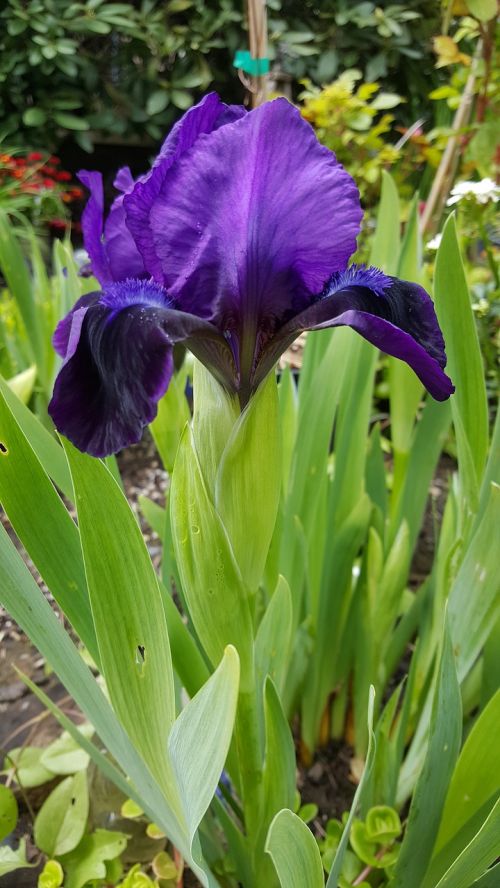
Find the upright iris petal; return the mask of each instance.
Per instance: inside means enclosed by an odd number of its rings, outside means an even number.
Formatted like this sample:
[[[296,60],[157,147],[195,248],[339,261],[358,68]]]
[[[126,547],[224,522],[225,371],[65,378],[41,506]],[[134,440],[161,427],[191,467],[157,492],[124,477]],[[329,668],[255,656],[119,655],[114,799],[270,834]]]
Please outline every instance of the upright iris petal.
[[[384,351],[408,362],[434,397],[444,400],[454,389],[445,372],[444,344],[430,297],[420,286],[389,277],[377,269],[347,265],[356,245],[362,214],[356,185],[331,152],[319,144],[312,129],[288,102],[280,98],[248,113],[241,108],[225,105],[211,93],[181,119],[164,143],[151,171],[134,183],[126,170],[120,171],[115,183],[122,191],[103,226],[102,182],[97,174],[85,173],[92,195],[84,215],[84,231],[94,270],[104,286],[103,292],[83,297],[55,331],[54,345],[64,358],[49,409],[57,427],[81,448],[101,457],[139,439],[142,429],[155,415],[157,401],[166,389],[172,372],[172,345],[182,340],[230,391],[238,393],[242,407],[300,331],[347,324]]]
[[[182,156],[188,153],[202,136],[207,135],[245,115],[247,111],[237,106],[229,106],[223,103],[215,93],[210,93],[201,100],[199,104],[190,109],[174,127],[164,143],[150,173],[139,180],[136,186],[125,201],[127,224],[143,257],[147,270],[160,282],[163,276],[149,232],[149,215],[159,196],[165,178],[171,169],[175,167]]]
[[[81,170],[78,175],[79,179],[90,190],[90,196],[82,216],[82,225],[85,247],[89,256],[92,272],[102,285],[132,277],[137,278],[147,276],[142,258],[126,224],[123,202],[124,194],[135,186],[129,169],[126,167],[119,170],[114,182],[115,187],[122,192],[114,201],[104,222],[104,198],[102,177],[100,173]]]
[[[82,224],[85,246],[90,258],[92,271],[102,285],[131,278],[149,277],[141,253],[147,252],[147,239],[142,238],[143,218],[146,205],[146,195],[156,195],[157,185],[168,168],[185,152],[191,148],[201,134],[211,131],[246,114],[242,107],[225,105],[215,93],[210,93],[196,106],[190,109],[174,127],[164,142],[152,169],[143,175],[135,182],[128,167],[121,168],[115,177],[114,186],[120,193],[113,202],[107,217],[104,222],[104,198],[102,177],[100,173],[83,170],[78,174],[79,180],[90,190],[90,197],[82,217]],[[142,197],[134,213],[133,208],[130,217],[130,228],[126,218],[123,204],[125,196],[135,190]]]
[[[239,327],[239,335],[250,324],[274,327],[283,317],[305,307],[332,272],[344,268],[355,249],[362,215],[356,185],[329,150],[319,144],[312,129],[286,100],[279,99],[258,108],[232,124],[203,137],[164,174],[161,187],[144,220],[148,251],[143,253],[147,269],[165,284],[181,309],[193,311],[202,309],[220,326]],[[136,190],[125,199],[126,214],[139,198]]]

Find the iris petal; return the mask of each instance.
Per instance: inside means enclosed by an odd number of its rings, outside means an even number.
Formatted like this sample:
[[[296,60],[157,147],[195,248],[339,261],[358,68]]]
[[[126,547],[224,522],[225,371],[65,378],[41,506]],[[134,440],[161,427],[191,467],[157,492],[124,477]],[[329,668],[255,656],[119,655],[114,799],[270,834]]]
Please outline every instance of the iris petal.
[[[454,392],[454,386],[443,370],[446,364],[445,346],[431,299],[421,286],[384,275],[379,269],[351,266],[347,271],[333,275],[323,293],[311,307],[295,317],[279,331],[279,336],[263,356],[256,381],[260,381],[290,342],[303,330],[312,330],[338,326],[350,326],[366,339],[384,352],[406,362],[413,370],[436,400],[445,400]]]
[[[198,139],[190,151],[167,172],[148,213],[143,234],[149,245],[147,267],[168,289],[180,309],[202,313],[223,329],[236,330],[240,338],[271,334],[283,320],[306,307],[332,271],[343,269],[355,247],[362,213],[356,185],[329,150],[319,144],[311,127],[302,119],[298,111],[283,98],[264,105],[231,124]],[[125,199],[127,209],[133,195]]]
[[[76,334],[78,340],[81,327],[87,308],[99,300],[100,293],[91,293],[83,296],[77,301],[71,310],[59,323],[52,337],[52,343],[57,354],[64,359],[74,351],[73,347]],[[75,324],[75,315],[77,318]]]
[[[155,418],[158,401],[166,391],[173,371],[173,344],[184,341],[228,387],[236,387],[235,372],[229,347],[217,330],[199,318],[172,310],[166,292],[159,286],[150,282],[130,280],[110,285],[101,292],[84,297],[60,323],[54,335],[54,344],[65,359],[55,383],[49,412],[58,430],[82,450],[101,458],[139,440],[144,427]]]
[[[104,201],[102,177],[100,173],[81,170],[78,174],[78,178],[90,191],[90,196],[82,215],[82,225],[85,246],[90,258],[92,271],[102,285],[128,278],[137,278],[146,276],[143,261],[127,226],[123,204],[124,195],[134,187],[134,182],[128,167],[124,167],[118,171],[114,184],[122,192],[113,202],[105,223],[103,223]]]
[[[139,180],[130,194],[125,197],[124,203],[128,226],[134,238],[149,273],[159,281],[163,279],[162,268],[157,256],[150,236],[149,225],[150,212],[157,199],[166,175],[180,157],[190,150],[202,134],[212,133],[216,129],[245,114],[245,110],[236,106],[226,106],[215,93],[210,93],[186,113],[174,127],[162,146],[151,172]]]
[[[127,226],[123,202],[125,196],[121,195],[113,202],[104,227],[106,252],[112,280],[117,281],[133,278],[149,277],[145,270],[143,261]]]
[[[93,273],[102,285],[111,281],[112,277],[103,243],[103,230],[104,198],[102,177],[101,173],[82,170],[77,174],[80,181],[91,193],[82,214],[82,228],[85,248],[89,256]]]

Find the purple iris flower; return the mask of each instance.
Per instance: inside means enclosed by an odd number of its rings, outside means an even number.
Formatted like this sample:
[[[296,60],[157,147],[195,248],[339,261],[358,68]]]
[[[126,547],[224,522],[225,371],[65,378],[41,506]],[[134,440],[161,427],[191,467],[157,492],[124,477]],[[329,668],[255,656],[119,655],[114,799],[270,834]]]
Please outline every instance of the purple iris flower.
[[[150,172],[135,182],[121,170],[116,183],[122,191],[103,226],[102,186],[98,173],[82,173],[92,192],[83,220],[86,246],[103,291],[82,297],[57,327],[53,344],[64,360],[56,381],[49,411],[57,428],[82,450],[101,457],[139,440],[143,429],[156,415],[157,403],[167,389],[173,370],[173,344],[183,342],[229,391],[238,394],[242,407],[300,331],[347,325],[387,353],[408,362],[435,399],[446,400],[454,389],[443,369],[446,363],[444,344],[430,297],[420,286],[390,277],[377,269],[347,264],[356,247],[362,214],[357,187],[331,151],[319,144],[311,127],[291,104],[280,98],[247,113],[243,108],[225,105],[213,92],[185,114],[166,140]]]

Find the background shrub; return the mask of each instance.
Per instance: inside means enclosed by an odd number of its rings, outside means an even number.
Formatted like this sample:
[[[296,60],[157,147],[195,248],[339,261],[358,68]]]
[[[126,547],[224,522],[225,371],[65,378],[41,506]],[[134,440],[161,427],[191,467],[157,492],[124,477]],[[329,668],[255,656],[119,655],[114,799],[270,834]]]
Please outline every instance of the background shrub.
[[[89,152],[97,141],[157,142],[176,118],[210,86],[219,89],[227,100],[241,100],[242,90],[232,65],[236,49],[247,47],[243,0],[136,0],[129,2],[46,0],[7,0],[0,14],[0,115],[3,133],[8,132],[17,143],[54,149],[69,130],[81,147]],[[401,115],[411,121],[420,113],[422,98],[437,81],[430,37],[439,31],[440,7],[434,0],[402,4],[362,2],[354,5],[342,0],[268,0],[270,52],[275,67],[290,77],[294,96],[300,89],[299,80],[307,75],[315,84],[326,84],[345,68],[358,67],[366,80],[376,80],[409,99]]]

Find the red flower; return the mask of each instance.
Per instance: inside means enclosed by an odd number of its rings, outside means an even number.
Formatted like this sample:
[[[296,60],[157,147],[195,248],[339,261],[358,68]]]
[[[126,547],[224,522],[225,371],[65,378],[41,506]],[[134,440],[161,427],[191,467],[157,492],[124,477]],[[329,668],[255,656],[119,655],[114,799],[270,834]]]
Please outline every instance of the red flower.
[[[43,172],[47,175],[51,176],[55,176],[57,174],[57,170],[54,166],[48,165],[43,167]]]
[[[28,155],[27,159],[30,161],[39,161],[43,159],[43,155],[39,152],[32,152]]]
[[[53,188],[54,186],[54,182],[52,179],[48,178],[43,178],[42,182],[45,187],[49,189]]]
[[[67,223],[65,220],[61,219],[52,219],[49,224],[52,228],[57,229],[59,230],[64,229],[67,227]]]
[[[26,159],[21,157],[18,157],[14,159],[14,164],[18,167],[25,167],[26,165]]]
[[[51,156],[47,159],[50,164],[57,165],[61,162],[59,157],[55,156]]]
[[[72,176],[69,172],[65,171],[61,171],[56,174],[55,178],[59,181],[71,181]]]

